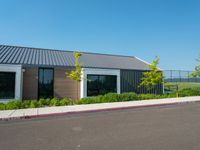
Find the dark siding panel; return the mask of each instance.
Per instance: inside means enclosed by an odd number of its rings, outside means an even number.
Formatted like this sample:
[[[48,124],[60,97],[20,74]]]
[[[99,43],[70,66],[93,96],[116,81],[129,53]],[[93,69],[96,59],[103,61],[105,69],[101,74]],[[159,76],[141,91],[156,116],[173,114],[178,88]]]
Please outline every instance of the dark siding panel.
[[[144,72],[146,71],[134,70],[122,70],[120,71],[121,75],[121,93],[128,92],[145,93],[155,93],[155,89],[156,91],[156,93],[159,94],[163,93],[163,86],[161,85],[156,86],[156,88],[149,91],[145,88],[143,87],[139,87],[139,85],[141,81],[142,75],[143,77],[143,72]]]

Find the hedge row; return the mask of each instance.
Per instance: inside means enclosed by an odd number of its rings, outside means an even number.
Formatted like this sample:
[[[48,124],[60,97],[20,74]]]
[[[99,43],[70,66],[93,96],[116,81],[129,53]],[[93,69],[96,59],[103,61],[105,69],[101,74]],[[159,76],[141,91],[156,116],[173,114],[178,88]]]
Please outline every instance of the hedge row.
[[[165,94],[161,95],[149,94],[138,94],[134,93],[130,92],[132,93],[115,94],[117,93],[109,93],[102,96],[103,95],[99,96],[83,98],[76,103],[80,104],[84,104],[101,103],[118,102],[129,101],[136,101],[140,100],[155,99],[166,98],[175,97],[176,94]]]
[[[137,94],[132,92],[130,93],[117,94],[115,93],[109,93],[104,95],[98,96],[93,97],[83,98],[79,100],[73,100],[68,98],[60,99],[55,98],[51,99],[30,100],[26,100],[22,101],[17,100],[9,102],[6,104],[0,103],[0,110],[20,109],[25,108],[35,108],[49,106],[62,106],[78,104],[85,104],[102,103],[115,102],[132,101],[143,100],[152,99],[171,98],[176,97],[176,93],[164,94],[160,95],[150,94]],[[181,91],[180,90],[179,95],[180,97],[189,96],[200,96],[200,89],[185,89]]]
[[[6,104],[0,103],[0,110],[7,110],[16,109],[31,108],[35,108],[49,106],[63,106],[76,104],[74,103],[76,102],[68,98],[60,99],[54,98],[52,99],[48,99],[32,100],[26,100],[20,101],[22,100],[17,100],[11,101]]]

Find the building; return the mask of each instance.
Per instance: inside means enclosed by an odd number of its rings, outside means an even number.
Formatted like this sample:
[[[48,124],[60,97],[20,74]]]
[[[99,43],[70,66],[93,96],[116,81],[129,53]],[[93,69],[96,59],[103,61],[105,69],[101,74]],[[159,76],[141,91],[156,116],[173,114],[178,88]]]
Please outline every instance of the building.
[[[115,92],[119,93],[128,92],[145,93],[148,91],[144,88],[139,88],[138,86],[141,80],[142,73],[149,70],[147,63],[137,57],[91,53],[83,52],[80,61],[83,67],[83,80],[79,83],[72,80],[66,77],[66,71],[70,71],[74,69],[75,60],[72,51],[66,51],[35,48],[14,46],[0,45],[0,100],[5,101],[12,99],[33,99],[57,97],[58,98],[68,97],[74,99],[108,93],[109,92]],[[162,84],[155,88],[162,94],[163,89]]]

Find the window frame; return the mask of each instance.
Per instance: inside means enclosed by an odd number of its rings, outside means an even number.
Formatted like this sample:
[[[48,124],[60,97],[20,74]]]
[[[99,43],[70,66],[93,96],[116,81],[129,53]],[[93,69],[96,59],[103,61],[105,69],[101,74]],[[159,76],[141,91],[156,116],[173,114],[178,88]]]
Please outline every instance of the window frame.
[[[118,78],[117,75],[113,75],[99,74],[87,74],[87,87],[86,92],[88,97],[93,96],[103,95],[107,93],[114,92],[112,91],[103,93],[99,92],[102,90],[101,87],[99,87],[97,88],[98,94],[96,95],[89,95],[88,82],[88,77],[91,76],[97,76],[98,80],[98,85],[100,82],[100,77],[104,76],[105,77],[109,77],[107,76],[111,77],[115,77],[115,89],[114,93],[117,93],[118,92],[118,88],[117,90],[118,86],[117,81],[118,83],[117,78]],[[110,90],[111,88],[107,89],[105,90]]]

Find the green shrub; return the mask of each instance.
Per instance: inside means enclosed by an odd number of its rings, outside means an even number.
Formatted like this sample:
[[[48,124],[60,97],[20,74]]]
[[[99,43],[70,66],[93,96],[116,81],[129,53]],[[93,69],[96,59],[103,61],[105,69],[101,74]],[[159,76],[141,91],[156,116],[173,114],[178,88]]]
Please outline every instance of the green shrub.
[[[121,101],[128,101],[139,100],[138,95],[137,94],[133,92],[128,92],[130,93],[123,93],[118,95],[118,100]]]
[[[18,100],[14,100],[16,101],[11,101],[6,104],[6,108],[7,110],[14,109],[20,109],[22,106],[22,101]]]
[[[56,98],[54,98],[50,100],[50,106],[59,106],[60,104],[60,100]]]
[[[23,99],[21,108],[30,108],[31,100],[24,100]]]
[[[161,95],[160,94],[160,98],[173,98],[177,96],[176,92],[172,92],[174,93],[168,93]]]
[[[200,89],[198,88],[194,89],[188,88],[189,89],[184,89],[180,91],[179,90],[179,95],[180,97],[191,96],[200,96]]]
[[[142,100],[151,99],[155,99],[162,98],[173,97],[170,95],[166,95],[162,94],[164,95],[147,94],[137,94],[133,92],[128,92],[130,93],[124,93],[120,94],[114,93],[109,93],[102,96],[91,97],[83,98],[76,103],[79,104],[86,104],[99,103],[114,102],[131,101]]]
[[[125,101],[138,100],[137,94],[132,92],[130,93],[126,93],[120,94],[114,93],[110,93],[103,95],[98,96],[90,97],[83,98],[76,103],[79,104],[85,104],[100,103],[115,102]]]
[[[48,99],[40,99],[38,102],[39,106],[43,107],[44,106],[49,106],[50,105],[50,101],[52,100]]]
[[[30,108],[35,108],[39,107],[39,104],[37,100],[32,100],[30,103]]]
[[[49,99],[44,99],[47,101],[45,102],[47,107],[48,105],[49,107],[51,99],[47,98]]]
[[[4,103],[0,103],[0,110],[5,110],[6,109],[6,105]]]
[[[154,99],[156,98],[156,95],[152,94],[140,94],[139,93],[138,98],[141,100]]]
[[[116,93],[109,93],[104,95],[100,98],[101,102],[116,102],[120,100],[118,94]]]
[[[103,96],[99,95],[101,96],[89,97],[83,98],[77,101],[76,100],[76,104],[88,104],[97,103],[101,103],[101,97]]]
[[[65,99],[61,99],[60,102],[59,100],[60,106],[73,105],[74,104],[73,100],[72,100],[68,98],[63,98]]]

